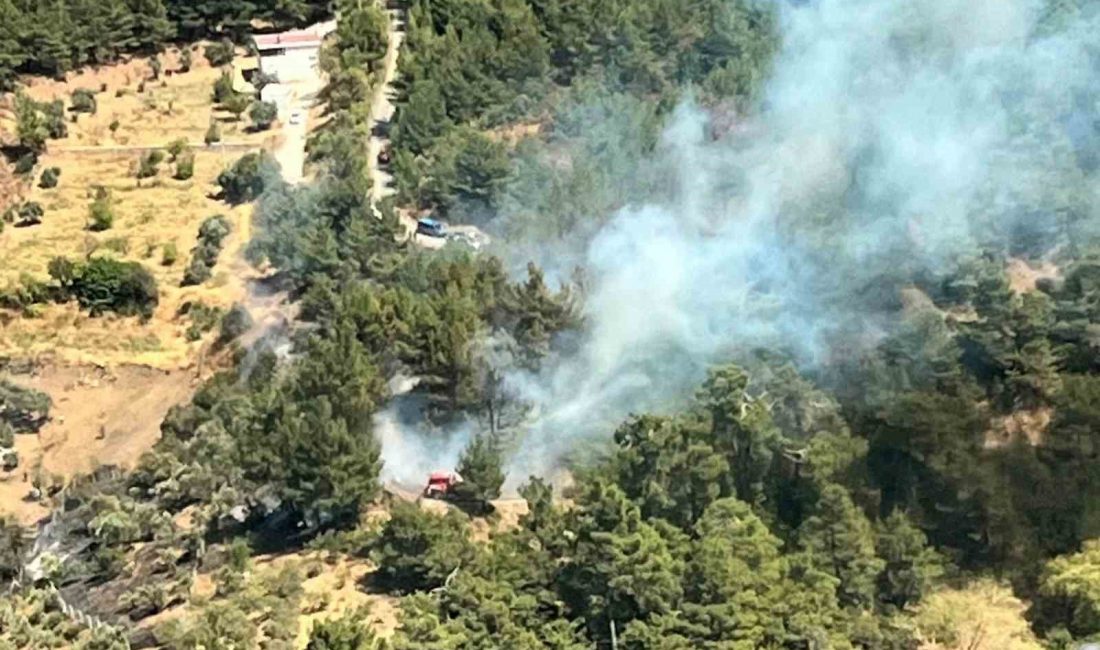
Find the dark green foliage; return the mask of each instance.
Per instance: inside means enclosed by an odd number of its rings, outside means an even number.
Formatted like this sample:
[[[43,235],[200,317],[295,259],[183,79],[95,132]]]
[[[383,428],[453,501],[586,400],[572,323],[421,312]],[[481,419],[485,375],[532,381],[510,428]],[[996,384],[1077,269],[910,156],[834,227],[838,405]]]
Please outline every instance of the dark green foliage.
[[[200,340],[205,333],[213,329],[219,322],[223,315],[223,310],[217,307],[212,307],[200,302],[185,302],[178,311],[178,315],[185,315],[190,319],[191,323],[186,332],[187,339],[191,341]]]
[[[46,189],[56,188],[62,171],[57,167],[49,167],[51,168],[44,169],[39,180],[39,187]]]
[[[232,74],[228,71],[223,71],[214,84],[212,97],[214,102],[220,104],[224,103],[236,94],[233,88]]]
[[[505,479],[502,454],[498,441],[492,435],[480,434],[472,438],[460,457],[457,470],[463,478],[470,493],[476,500],[488,501],[499,497],[501,488]]]
[[[0,421],[6,424],[16,433],[34,433],[48,420],[52,401],[48,395],[40,391],[20,386],[5,379],[0,379]],[[11,446],[10,442],[2,446]]]
[[[212,67],[219,67],[231,63],[234,57],[234,46],[232,42],[227,40],[220,41],[208,44],[204,49],[204,56]]]
[[[1077,639],[1093,638],[1100,633],[1100,582],[1097,578],[1100,573],[1100,541],[1093,540],[1085,543],[1080,553],[1054,558],[1046,564],[1040,582],[1037,601],[1034,606],[1033,613],[1041,630],[1064,629]]]
[[[173,177],[177,180],[187,180],[191,179],[194,173],[194,168],[195,156],[193,152],[189,151],[185,151],[176,158],[176,168]]]
[[[362,612],[357,615],[353,612],[337,619],[317,621],[311,630],[306,650],[375,650],[378,641],[366,621],[368,617],[368,612]]]
[[[840,605],[867,608],[873,606],[876,580],[885,565],[875,554],[875,540],[871,524],[851,500],[844,488],[833,484],[824,490],[815,512],[803,523],[798,532],[800,547],[807,552],[811,563],[822,571],[838,579],[837,598]]]
[[[6,223],[13,223],[18,227],[25,227],[40,224],[44,214],[44,210],[40,203],[29,201],[11,205],[4,213],[2,221]]]
[[[14,110],[16,122],[16,136],[20,145],[33,152],[41,152],[44,148],[49,132],[46,119],[40,113],[39,106],[36,102],[20,92],[15,95]]]
[[[936,552],[928,546],[926,536],[909,521],[908,517],[896,510],[877,525],[875,546],[877,554],[885,563],[878,580],[878,600],[899,610],[910,604],[919,602],[923,596],[929,592],[935,581],[943,572],[943,562]]]
[[[83,113],[95,114],[97,110],[97,102],[95,92],[89,89],[81,88],[73,91],[71,95],[71,107],[74,112]]]
[[[154,149],[146,152],[140,157],[135,175],[139,179],[147,178],[156,176],[159,170],[158,167],[165,157],[164,151]]]
[[[240,121],[241,115],[253,105],[253,99],[249,94],[232,92],[220,102],[222,107],[233,115],[235,120]]]
[[[134,262],[124,262],[105,257],[94,257],[86,261],[73,262],[64,258],[55,258],[49,265],[49,274],[58,285],[61,299],[74,299],[93,316],[111,311],[124,316],[138,315],[146,319],[150,317],[159,300],[155,279],[141,264]]]
[[[370,558],[379,567],[377,578],[384,587],[400,592],[422,591],[442,586],[453,571],[469,564],[475,554],[475,549],[467,537],[465,516],[454,510],[442,517],[422,510],[414,504],[397,502],[392,509],[390,519],[386,522],[378,539],[370,547]]]
[[[265,130],[270,128],[277,116],[277,108],[275,104],[271,102],[258,101],[253,103],[249,112],[249,115],[255,129],[260,130]]]
[[[23,529],[14,518],[10,519],[6,516],[0,516],[0,579],[10,581],[18,576],[24,560],[24,554],[29,550]]]
[[[221,141],[221,131],[217,122],[212,120],[204,136],[204,142],[208,145],[210,145]]]
[[[87,228],[94,232],[99,232],[112,228],[115,217],[111,198],[108,192],[102,189],[96,191],[96,196],[89,208],[89,215]]]
[[[230,224],[223,215],[217,215],[207,218],[200,226],[196,245],[192,252],[191,261],[183,276],[180,286],[188,286],[200,284],[208,280],[222,250],[224,239],[230,232]]]
[[[234,204],[251,201],[259,197],[264,191],[267,186],[278,179],[278,166],[267,152],[262,152],[246,154],[218,176],[217,183],[222,188],[225,199]]]
[[[34,169],[37,163],[38,157],[33,151],[20,156],[17,160],[13,168],[14,173],[18,175],[26,175],[31,173]]]
[[[181,48],[179,59],[179,72],[185,73],[190,71],[192,64],[192,53],[190,47],[186,46]]]
[[[226,314],[221,318],[218,341],[224,344],[236,339],[250,329],[253,324],[253,320],[247,309],[239,303],[234,303]]]

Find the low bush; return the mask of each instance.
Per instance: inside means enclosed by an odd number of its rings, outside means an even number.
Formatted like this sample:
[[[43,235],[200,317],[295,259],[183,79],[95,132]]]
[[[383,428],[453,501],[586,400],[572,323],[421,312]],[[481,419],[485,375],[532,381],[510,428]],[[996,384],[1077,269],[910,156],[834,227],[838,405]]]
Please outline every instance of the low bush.
[[[222,248],[224,239],[229,233],[231,229],[229,222],[220,214],[207,219],[201,224],[196,245],[192,252],[192,258],[185,272],[180,286],[188,286],[200,284],[210,278]]]
[[[71,95],[71,106],[73,111],[79,113],[84,113],[95,114],[97,110],[97,102],[94,91],[86,88],[80,88],[73,91]]]
[[[246,308],[239,303],[234,303],[230,309],[221,320],[218,341],[222,345],[234,340],[249,330],[252,326],[254,322],[250,314]]]
[[[211,66],[216,67],[229,64],[234,59],[234,47],[232,42],[228,40],[218,42],[207,45],[204,51],[204,55]]]
[[[109,194],[102,188],[96,192],[96,196],[89,208],[89,218],[87,228],[94,232],[101,232],[109,229],[113,226],[114,220],[114,213]]]
[[[186,151],[179,156],[176,160],[176,168],[173,177],[177,180],[188,180],[192,178],[194,173],[194,155],[191,151]]]
[[[226,200],[233,204],[247,202],[253,200],[262,194],[269,180],[278,177],[278,166],[268,153],[262,151],[257,153],[250,153],[243,156],[230,167],[218,175],[217,182],[222,189]]]
[[[175,242],[169,242],[163,246],[162,253],[161,264],[165,266],[171,266],[178,260],[178,250]]]
[[[124,315],[138,315],[144,318],[150,318],[160,299],[155,279],[140,263],[121,261],[106,257],[94,257],[86,261],[74,261],[59,257],[49,263],[49,274],[58,284],[59,299],[74,299],[94,317],[109,311]]]
[[[43,170],[39,180],[39,187],[45,189],[50,189],[56,187],[58,184],[61,171],[59,167],[51,167]]]
[[[143,154],[139,160],[136,177],[140,179],[156,176],[159,170],[158,167],[165,157],[165,153],[160,150],[150,150]]]

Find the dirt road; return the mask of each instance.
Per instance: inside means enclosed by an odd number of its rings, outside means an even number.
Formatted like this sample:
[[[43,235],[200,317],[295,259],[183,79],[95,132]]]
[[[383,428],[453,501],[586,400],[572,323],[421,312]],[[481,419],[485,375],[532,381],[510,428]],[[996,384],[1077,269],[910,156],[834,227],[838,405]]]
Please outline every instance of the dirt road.
[[[312,67],[313,75],[306,79],[288,81],[284,84],[290,88],[290,98],[286,114],[280,116],[282,140],[275,146],[273,153],[281,168],[284,180],[292,185],[302,182],[306,157],[306,149],[311,111],[316,104],[318,95],[325,85],[325,79],[320,67]],[[336,29],[336,21],[327,21],[313,25],[307,29],[318,34],[323,38]]]
[[[373,202],[377,203],[394,193],[392,175],[378,163],[378,156],[388,144],[388,130],[395,111],[393,83],[397,74],[399,52],[406,35],[406,27],[403,11],[399,9],[388,9],[389,21],[388,44],[383,63],[382,80],[375,90],[371,105],[371,135],[368,145],[368,156],[372,181],[371,196]]]

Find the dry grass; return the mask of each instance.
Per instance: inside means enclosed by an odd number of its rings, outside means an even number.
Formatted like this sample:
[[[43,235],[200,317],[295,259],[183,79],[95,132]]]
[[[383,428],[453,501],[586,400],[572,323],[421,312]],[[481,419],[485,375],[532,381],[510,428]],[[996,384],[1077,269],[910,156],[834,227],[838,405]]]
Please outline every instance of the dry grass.
[[[23,434],[14,437],[21,464],[11,473],[0,471],[0,512],[13,515],[24,524],[30,524],[46,513],[39,503],[26,500],[34,476],[39,472],[46,483],[63,482],[78,474],[87,473],[102,465],[133,467],[143,453],[151,447],[159,437],[159,426],[169,407],[188,399],[193,391],[194,381],[193,373],[185,371],[164,371],[138,366],[122,366],[109,370],[92,367],[46,365],[33,376],[18,376],[11,378],[18,383],[48,393],[53,400],[50,420],[37,435]]]
[[[173,49],[161,55],[163,70],[160,80],[153,80],[148,57],[139,57],[126,62],[70,74],[64,82],[38,78],[28,79],[27,94],[41,102],[60,98],[68,104],[72,90],[86,88],[97,92],[97,111],[95,115],[80,114],[76,123],[69,123],[69,135],[65,140],[49,142],[51,147],[88,146],[145,146],[163,144],[181,137],[193,142],[202,142],[212,116],[228,121],[228,114],[213,107],[211,98],[214,81],[222,74],[219,68],[211,68],[203,56],[201,46],[193,49],[191,71],[177,74],[179,51]],[[222,135],[225,142],[246,140],[261,143],[264,134],[246,134],[247,118],[240,122],[222,121]],[[120,125],[113,134],[109,127],[116,119]],[[99,92],[103,84],[107,84],[107,91]],[[139,92],[139,87],[144,81],[144,92]]]
[[[157,177],[138,181],[133,173],[140,151],[74,151],[71,147],[162,146],[179,138],[201,143],[212,115],[225,119],[211,104],[212,85],[221,71],[210,68],[198,48],[194,50],[191,72],[162,76],[162,81],[153,81],[146,58],[70,75],[66,82],[38,79],[29,80],[28,94],[40,100],[67,99],[75,88],[96,89],[98,106],[96,115],[80,114],[64,140],[52,141],[37,170],[57,166],[62,171],[58,187],[46,190],[25,182],[19,191],[25,199],[37,201],[46,209],[43,224],[26,228],[7,227],[0,235],[0,288],[19,281],[23,274],[47,280],[47,262],[55,256],[83,257],[92,251],[142,263],[157,277],[162,301],[150,323],[112,317],[90,318],[72,306],[43,305],[38,318],[0,316],[0,355],[22,356],[49,353],[64,362],[111,364],[136,363],[159,368],[177,368],[193,364],[202,347],[184,338],[190,321],[176,316],[180,304],[195,300],[225,308],[244,297],[247,279],[256,275],[239,258],[240,249],[250,236],[250,206],[232,208],[212,198],[216,175],[243,152],[196,148],[194,178],[182,182],[171,178],[175,166],[165,160]],[[218,213],[226,215],[234,225],[211,280],[200,287],[179,288],[201,220]],[[86,229],[92,187],[102,185],[111,191],[115,212],[114,227],[95,234]],[[244,122],[222,122],[223,140],[271,146],[271,135],[244,133]],[[178,69],[178,52],[173,50],[161,56],[164,71]],[[161,264],[165,245],[174,244],[179,256],[170,267]],[[11,130],[10,118],[0,114],[0,129]],[[116,119],[120,126],[113,134],[108,126]],[[136,90],[144,78],[145,92]]]
[[[920,650],[1041,650],[1042,646],[1035,637],[1024,617],[1025,604],[1013,595],[1008,587],[984,578],[961,589],[946,589],[935,593],[924,600],[912,618],[921,642]]]
[[[0,236],[0,250],[6,262],[0,270],[0,286],[17,283],[23,273],[46,281],[48,261],[58,255],[79,258],[93,252],[140,262],[155,275],[160,291],[160,304],[150,322],[142,324],[137,318],[89,317],[72,305],[45,305],[39,318],[17,318],[0,330],[0,354],[27,355],[50,352],[65,361],[107,363],[139,363],[162,368],[186,366],[198,351],[198,344],[185,341],[184,334],[189,322],[175,315],[184,301],[199,300],[212,305],[227,306],[245,294],[245,279],[251,272],[238,258],[239,250],[249,235],[250,206],[232,208],[208,197],[215,191],[213,180],[228,161],[215,152],[197,151],[194,177],[187,181],[173,181],[165,164],[158,178],[139,181],[129,172],[134,154],[62,154],[46,156],[46,164],[61,167],[61,185],[48,191],[35,188],[30,197],[43,205],[45,213],[43,224],[26,228],[7,228]],[[212,279],[200,287],[179,287],[201,220],[218,213],[225,214],[234,225]],[[103,185],[111,191],[115,214],[114,227],[95,234],[86,229],[90,186]],[[175,245],[179,257],[170,267],[162,264],[165,245]]]

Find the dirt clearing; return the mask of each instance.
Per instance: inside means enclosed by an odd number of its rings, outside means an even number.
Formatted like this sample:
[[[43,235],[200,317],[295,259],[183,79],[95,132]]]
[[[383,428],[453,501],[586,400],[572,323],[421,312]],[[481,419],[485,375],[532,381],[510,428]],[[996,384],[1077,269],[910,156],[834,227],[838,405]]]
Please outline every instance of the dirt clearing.
[[[18,375],[10,378],[17,384],[49,393],[53,401],[50,420],[37,435],[23,434],[16,436],[16,448],[20,456],[19,466],[11,473],[0,473],[0,512],[13,514],[28,525],[46,513],[37,503],[25,500],[37,472],[47,481],[64,481],[78,474],[87,473],[101,465],[134,466],[142,454],[159,439],[160,424],[170,406],[187,401],[194,390],[192,371],[166,371],[146,367],[125,365],[108,370],[90,366],[44,366],[33,375]]]

